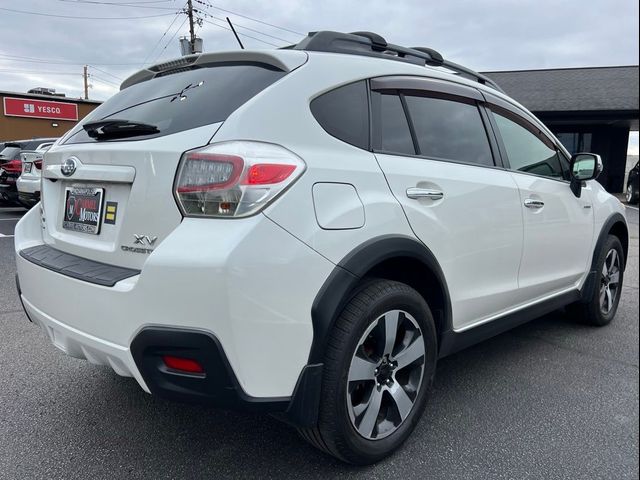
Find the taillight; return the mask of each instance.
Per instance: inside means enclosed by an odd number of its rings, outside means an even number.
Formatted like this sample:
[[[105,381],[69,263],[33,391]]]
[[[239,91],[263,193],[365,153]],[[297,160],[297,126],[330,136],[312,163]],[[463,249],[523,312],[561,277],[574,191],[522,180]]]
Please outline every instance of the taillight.
[[[21,160],[12,160],[3,164],[2,167],[7,173],[20,173],[22,170],[22,164]]]
[[[176,198],[181,211],[186,216],[221,217],[244,217],[257,213],[297,179],[304,172],[305,164],[301,159],[291,152],[280,146],[264,143],[244,141],[234,141],[215,144],[200,149],[184,152],[177,173],[174,189]]]
[[[33,162],[33,163],[36,168],[40,170],[42,169],[42,159],[40,159]]]

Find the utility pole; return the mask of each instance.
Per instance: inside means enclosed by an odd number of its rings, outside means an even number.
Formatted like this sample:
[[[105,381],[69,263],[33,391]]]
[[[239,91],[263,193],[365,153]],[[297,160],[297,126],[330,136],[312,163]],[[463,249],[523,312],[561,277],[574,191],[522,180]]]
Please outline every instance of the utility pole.
[[[195,33],[194,28],[193,9],[192,0],[187,0],[187,13],[189,21],[190,39],[190,52],[191,54],[195,53]]]
[[[84,64],[83,71],[84,91],[84,99],[87,100],[88,98],[88,66]]]

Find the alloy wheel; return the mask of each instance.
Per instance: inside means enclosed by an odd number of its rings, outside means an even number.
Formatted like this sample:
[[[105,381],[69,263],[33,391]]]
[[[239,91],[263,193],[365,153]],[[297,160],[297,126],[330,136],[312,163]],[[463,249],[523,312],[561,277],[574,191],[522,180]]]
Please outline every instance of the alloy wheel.
[[[620,290],[620,258],[617,249],[611,249],[607,254],[601,273],[600,294],[600,308],[603,314],[608,315],[613,308]]]
[[[425,344],[420,327],[416,321],[407,311],[393,310],[385,313],[376,319],[367,329],[360,339],[353,355],[348,374],[347,397],[347,405],[352,425],[361,436],[370,440],[377,440],[388,436],[400,427],[414,407],[423,380],[425,356]]]

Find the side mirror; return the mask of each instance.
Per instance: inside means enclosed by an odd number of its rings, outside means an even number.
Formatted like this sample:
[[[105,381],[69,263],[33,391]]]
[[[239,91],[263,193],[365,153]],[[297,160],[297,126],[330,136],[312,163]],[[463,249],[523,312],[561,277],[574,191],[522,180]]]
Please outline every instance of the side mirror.
[[[571,188],[576,197],[580,197],[583,182],[597,178],[603,170],[603,164],[600,156],[596,154],[586,153],[578,153],[572,156],[570,164],[571,180]]]

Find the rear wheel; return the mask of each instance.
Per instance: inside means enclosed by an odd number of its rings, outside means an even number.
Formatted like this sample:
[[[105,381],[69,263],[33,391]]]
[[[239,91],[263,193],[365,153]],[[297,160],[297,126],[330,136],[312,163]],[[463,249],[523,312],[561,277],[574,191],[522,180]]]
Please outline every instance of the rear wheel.
[[[405,441],[417,424],[426,403],[427,391],[432,380],[436,361],[436,333],[431,312],[421,295],[405,284],[384,280],[374,280],[362,288],[347,305],[337,321],[329,341],[325,361],[319,422],[317,428],[301,430],[302,435],[315,446],[347,462],[363,465],[373,463],[389,455]]]
[[[586,302],[575,304],[571,307],[571,313],[579,319],[591,325],[602,326],[609,324],[616,314],[621,295],[624,271],[624,252],[620,240],[615,236],[610,234],[598,254],[596,265],[598,280],[590,298]]]

